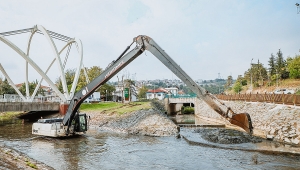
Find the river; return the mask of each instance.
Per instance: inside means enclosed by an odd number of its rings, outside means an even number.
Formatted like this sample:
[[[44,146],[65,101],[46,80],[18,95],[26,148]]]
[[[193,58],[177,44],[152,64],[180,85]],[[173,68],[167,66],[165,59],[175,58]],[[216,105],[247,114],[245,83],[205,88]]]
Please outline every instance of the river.
[[[56,169],[151,169],[300,169],[300,156],[288,155],[276,155],[230,149],[224,149],[192,145],[182,138],[170,137],[155,137],[126,135],[110,133],[91,129],[83,136],[66,139],[60,139],[35,136],[31,134],[31,127],[32,123],[25,122],[25,123],[18,122],[11,124],[1,124],[0,129],[0,143],[4,144],[26,154],[30,157],[46,164]],[[189,131],[189,129],[184,129],[184,131]]]

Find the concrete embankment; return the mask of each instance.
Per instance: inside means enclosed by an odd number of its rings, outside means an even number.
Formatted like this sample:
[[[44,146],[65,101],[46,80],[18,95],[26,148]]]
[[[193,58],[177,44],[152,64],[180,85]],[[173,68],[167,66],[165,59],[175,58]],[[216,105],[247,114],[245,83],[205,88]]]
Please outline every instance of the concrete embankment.
[[[283,105],[264,103],[233,101],[223,101],[226,106],[230,107],[236,113],[249,113],[251,117],[254,130],[254,134],[265,138],[269,138],[279,142],[283,142],[289,144],[299,145],[300,139],[300,107],[298,107]],[[200,117],[200,118],[225,124],[230,126],[230,123],[210,108],[207,104],[200,100],[198,100],[196,111],[196,116]],[[226,107],[220,104],[220,107],[226,110]]]
[[[122,115],[120,115],[113,113],[100,113],[92,112],[88,113],[91,117],[91,126],[97,127],[101,130],[106,130],[119,133],[133,134],[137,134],[151,136],[171,136],[178,135],[179,130],[176,125],[169,119],[168,119],[166,115],[159,110],[154,108],[152,109],[146,109],[140,110]]]

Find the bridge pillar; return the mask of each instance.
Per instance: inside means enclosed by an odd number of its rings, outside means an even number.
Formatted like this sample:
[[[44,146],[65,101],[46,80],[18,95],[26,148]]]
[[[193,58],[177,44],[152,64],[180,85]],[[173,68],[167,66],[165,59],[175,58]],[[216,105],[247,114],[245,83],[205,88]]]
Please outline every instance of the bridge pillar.
[[[61,115],[65,115],[67,111],[69,104],[61,103],[60,105],[59,112]]]

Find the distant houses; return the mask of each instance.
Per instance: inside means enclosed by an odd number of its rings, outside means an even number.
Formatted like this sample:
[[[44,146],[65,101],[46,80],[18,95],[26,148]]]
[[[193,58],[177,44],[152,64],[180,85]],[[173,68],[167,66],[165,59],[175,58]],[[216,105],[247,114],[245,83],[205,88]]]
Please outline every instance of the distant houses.
[[[172,88],[163,88],[153,89],[149,89],[146,94],[147,99],[152,100],[150,99],[155,99],[162,100],[169,95],[177,95],[178,93],[178,88],[174,87],[170,87]]]

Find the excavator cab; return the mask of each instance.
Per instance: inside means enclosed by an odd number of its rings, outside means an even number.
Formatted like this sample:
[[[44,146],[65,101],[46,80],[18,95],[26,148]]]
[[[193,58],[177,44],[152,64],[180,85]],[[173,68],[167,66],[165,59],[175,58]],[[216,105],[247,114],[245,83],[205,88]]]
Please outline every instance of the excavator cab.
[[[77,132],[86,132],[88,130],[88,126],[87,115],[85,114],[77,114],[74,120],[75,120],[75,127],[74,131]]]

